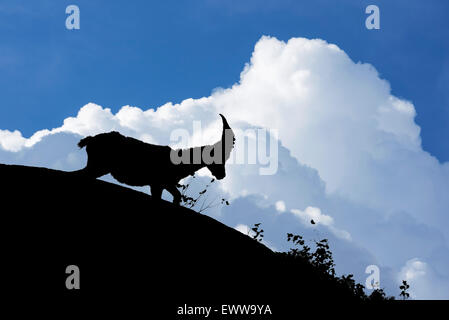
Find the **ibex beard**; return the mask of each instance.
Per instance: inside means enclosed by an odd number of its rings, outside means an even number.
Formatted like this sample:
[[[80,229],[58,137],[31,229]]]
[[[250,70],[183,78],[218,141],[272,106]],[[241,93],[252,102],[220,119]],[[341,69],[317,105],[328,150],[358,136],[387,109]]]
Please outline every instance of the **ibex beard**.
[[[78,144],[80,148],[86,147],[88,157],[86,167],[76,172],[93,178],[97,178],[110,173],[119,182],[133,186],[150,186],[152,197],[160,200],[164,189],[173,195],[173,203],[179,204],[181,200],[181,194],[177,187],[181,180],[205,167],[209,169],[213,176],[219,180],[226,176],[225,165],[235,144],[235,136],[225,117],[220,114],[223,124],[223,130],[221,140],[214,144],[184,149],[173,149],[168,146],[163,146],[151,144],[129,137],[124,136],[115,131],[86,137],[80,140]]]

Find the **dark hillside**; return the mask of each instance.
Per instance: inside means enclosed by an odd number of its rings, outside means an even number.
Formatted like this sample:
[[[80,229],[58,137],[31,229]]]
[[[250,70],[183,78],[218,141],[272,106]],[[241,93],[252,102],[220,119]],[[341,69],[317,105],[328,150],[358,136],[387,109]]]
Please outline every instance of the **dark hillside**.
[[[275,253],[251,238],[209,217],[164,201],[155,201],[149,195],[98,180],[83,178],[73,173],[31,167],[0,165],[1,194],[2,290],[8,293],[8,299],[53,304],[71,305],[90,304],[98,307],[104,303],[110,308],[128,308],[146,310],[164,309],[167,314],[175,314],[177,305],[192,304],[216,304],[239,303],[272,304],[281,301],[291,308],[303,307],[319,301],[355,300],[351,293],[324,279],[310,266],[294,264],[283,255]],[[72,264],[80,266],[81,290],[67,290],[65,286],[65,268]]]

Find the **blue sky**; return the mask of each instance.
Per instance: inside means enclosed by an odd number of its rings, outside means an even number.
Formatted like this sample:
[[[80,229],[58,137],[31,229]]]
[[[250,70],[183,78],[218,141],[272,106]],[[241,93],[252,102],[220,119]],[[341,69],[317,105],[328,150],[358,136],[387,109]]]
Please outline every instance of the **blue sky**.
[[[134,105],[142,108],[157,107],[168,101],[179,102],[186,98],[207,96],[215,87],[227,87],[238,81],[244,63],[248,62],[255,43],[263,35],[270,35],[285,41],[292,37],[321,38],[342,48],[353,60],[371,63],[391,85],[393,94],[413,102],[418,114],[416,121],[422,128],[423,147],[442,161],[449,161],[449,144],[444,143],[449,134],[449,21],[447,17],[449,2],[442,0],[425,1],[385,0],[297,1],[154,1],[3,1],[0,5],[0,129],[19,129],[26,137],[39,129],[59,126],[64,118],[75,115],[81,106],[91,101],[116,111],[123,105]],[[368,4],[377,4],[381,11],[381,30],[368,30],[364,27],[365,9]],[[68,31],[65,27],[65,7],[70,4],[77,4],[81,12],[81,29]]]

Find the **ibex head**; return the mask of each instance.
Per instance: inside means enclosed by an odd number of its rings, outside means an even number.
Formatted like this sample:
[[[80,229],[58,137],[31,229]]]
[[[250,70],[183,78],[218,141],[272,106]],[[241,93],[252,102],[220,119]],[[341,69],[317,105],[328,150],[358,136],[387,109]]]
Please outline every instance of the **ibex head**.
[[[215,178],[219,180],[223,179],[226,175],[225,168],[225,163],[229,158],[235,142],[235,136],[225,117],[221,114],[220,114],[223,124],[223,128],[221,140],[211,146],[210,155],[213,160],[207,167]]]

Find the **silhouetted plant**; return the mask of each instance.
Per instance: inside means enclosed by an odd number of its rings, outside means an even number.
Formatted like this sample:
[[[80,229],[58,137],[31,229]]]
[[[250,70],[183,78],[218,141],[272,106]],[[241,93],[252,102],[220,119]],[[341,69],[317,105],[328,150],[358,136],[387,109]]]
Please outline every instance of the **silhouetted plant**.
[[[304,241],[302,236],[289,233],[287,235],[287,241],[290,242],[290,241],[294,243],[294,245],[297,245],[302,247],[302,249],[293,248],[292,247],[288,253],[288,254],[295,257],[299,257],[303,258],[308,261],[310,261],[311,260],[310,247],[306,245],[305,246],[305,241]]]
[[[305,259],[313,266],[322,272],[327,273],[331,275],[335,275],[334,263],[331,250],[330,250],[327,238],[319,241],[315,241],[316,248],[314,252],[311,253],[311,248],[305,244],[305,242],[301,235],[294,235],[288,232],[287,237],[287,241],[291,241],[296,245],[303,247],[300,250],[296,248],[291,248],[288,254],[295,256],[299,256]]]
[[[374,289],[368,298],[369,300],[374,302],[378,301],[391,300],[395,298],[391,297],[387,297],[383,289],[379,288],[375,289]]]
[[[217,201],[218,197],[215,197],[213,200],[209,201],[207,193],[208,189],[216,180],[212,178],[209,183],[205,186],[203,190],[198,193],[195,197],[188,195],[188,191],[191,184],[192,180],[197,177],[193,174],[186,184],[178,184],[177,187],[181,189],[181,205],[190,209],[197,209],[197,213],[202,213],[206,211],[211,208],[215,207],[221,204],[224,205],[230,205],[229,201],[223,198],[219,201]]]
[[[328,244],[328,240],[326,239],[315,242],[316,246],[316,250],[312,255],[312,265],[319,269],[332,275],[335,275],[335,271],[334,267],[335,265],[333,260],[332,253]]]
[[[254,226],[251,230],[254,232],[253,239],[259,242],[261,242],[263,240],[264,234],[263,236],[264,230],[259,228],[261,224],[262,223],[256,223],[258,224],[254,224]]]
[[[401,291],[400,295],[403,299],[404,300],[408,299],[410,296],[408,292],[407,291],[410,287],[406,280],[404,280],[403,279],[402,284],[399,288],[401,289]]]
[[[364,290],[364,286],[358,283],[356,283],[354,279],[352,274],[346,275],[348,276],[342,275],[342,276],[338,278],[339,277],[336,278],[339,283],[343,286],[348,288],[353,295],[360,298],[365,299],[366,296]]]
[[[333,283],[337,287],[342,289],[351,296],[356,299],[362,301],[381,301],[395,299],[392,297],[387,297],[383,289],[375,289],[368,298],[364,290],[365,288],[362,284],[356,283],[352,274],[337,277],[336,275],[334,262],[327,239],[323,239],[319,241],[314,241],[315,247],[315,251],[312,252],[311,247],[306,245],[303,237],[299,235],[295,235],[291,233],[287,233],[287,241],[292,243],[296,246],[287,252],[287,256],[293,259],[302,261],[302,265],[311,267],[313,271],[317,273],[320,278]]]

